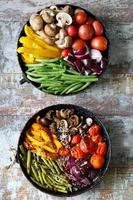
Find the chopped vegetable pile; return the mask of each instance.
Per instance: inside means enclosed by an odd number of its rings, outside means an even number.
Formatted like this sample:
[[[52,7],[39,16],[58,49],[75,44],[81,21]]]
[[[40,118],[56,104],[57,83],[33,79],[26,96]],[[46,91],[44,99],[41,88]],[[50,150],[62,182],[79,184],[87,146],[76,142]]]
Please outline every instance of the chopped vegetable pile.
[[[33,182],[42,187],[48,190],[52,190],[64,193],[75,191],[79,190],[87,186],[90,187],[99,175],[105,164],[105,158],[107,150],[107,146],[105,138],[102,135],[102,127],[98,124],[94,122],[90,116],[85,116],[81,115],[73,109],[64,109],[58,110],[50,110],[42,116],[37,116],[36,120],[31,125],[25,133],[24,139],[19,147],[20,151],[20,157],[22,164],[26,169],[28,174]]]
[[[91,16],[83,9],[76,9],[69,5],[65,5],[63,6],[51,6],[44,9],[38,14],[32,14],[28,23],[24,27],[24,32],[23,36],[19,38],[19,46],[17,51],[21,56],[24,63],[23,70],[26,74],[28,79],[33,83],[41,90],[48,93],[57,94],[69,94],[81,91],[82,90],[89,86],[92,82],[96,82],[97,80],[96,76],[102,73],[105,68],[107,64],[107,58],[106,53],[108,46],[108,42],[105,36],[105,31],[103,26],[100,21],[95,19]],[[86,80],[79,82],[75,79],[76,74],[78,78]],[[60,62],[55,62],[58,61],[66,61],[64,65]],[[66,75],[72,75],[69,77],[66,81]],[[51,79],[53,80],[53,84],[51,86]],[[64,84],[60,85],[63,81],[64,77]],[[59,78],[58,75],[58,69],[59,71]],[[90,80],[92,77],[93,81]],[[51,77],[48,75],[51,74]],[[48,79],[50,80],[48,83]]]

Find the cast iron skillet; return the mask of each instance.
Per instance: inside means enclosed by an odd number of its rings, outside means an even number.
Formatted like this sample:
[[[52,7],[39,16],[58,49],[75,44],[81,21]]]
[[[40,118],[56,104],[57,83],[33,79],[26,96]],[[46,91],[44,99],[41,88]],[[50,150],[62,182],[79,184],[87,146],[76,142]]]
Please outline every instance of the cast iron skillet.
[[[33,82],[27,78],[26,73],[27,68],[24,65],[24,63],[22,59],[20,54],[18,52],[17,54],[18,60],[20,67],[22,71],[23,77],[20,81],[20,84],[22,84],[26,82],[30,83],[34,86],[39,89],[38,87],[39,85],[37,83]],[[81,9],[85,10],[86,13],[91,17],[95,19],[97,19],[92,13],[85,9],[80,7],[69,4],[58,4],[55,6],[63,7],[61,6],[70,5],[74,10],[77,9]],[[103,55],[106,59],[108,62],[109,56],[109,42],[106,32],[106,31],[105,29],[104,35],[107,39],[108,41],[108,45],[107,50],[103,52]],[[20,37],[25,36],[24,27],[26,25],[24,25],[18,39],[17,46],[17,48],[21,46],[21,43],[19,41]],[[26,23],[26,24],[30,25],[28,20]],[[99,75],[100,76],[103,72]],[[40,12],[41,11],[37,12],[40,13]],[[49,5],[48,7],[50,7]]]
[[[27,179],[31,182],[31,184],[43,192],[56,196],[74,196],[80,194],[93,188],[94,188],[95,185],[101,181],[108,168],[111,156],[111,144],[110,139],[108,133],[106,129],[100,120],[90,111],[86,109],[79,106],[74,105],[70,104],[56,104],[58,105],[53,105],[45,108],[41,110],[30,118],[23,129],[21,133],[19,138],[17,150],[17,154],[16,159],[17,157],[17,162],[19,163],[22,170]],[[101,126],[102,128],[102,135],[105,139],[107,144],[107,153],[105,159],[105,164],[103,168],[99,173],[95,180],[90,187],[86,187],[80,190],[73,192],[69,192],[66,194],[58,192],[53,191],[49,191],[39,186],[31,180],[24,167],[21,160],[20,153],[19,145],[23,142],[25,135],[26,132],[32,124],[34,122],[35,122],[37,116],[41,116],[42,117],[50,110],[54,110],[67,109],[65,108],[73,109],[75,110],[75,114],[76,112],[79,116],[81,115],[87,117],[91,117],[93,120],[95,122]]]

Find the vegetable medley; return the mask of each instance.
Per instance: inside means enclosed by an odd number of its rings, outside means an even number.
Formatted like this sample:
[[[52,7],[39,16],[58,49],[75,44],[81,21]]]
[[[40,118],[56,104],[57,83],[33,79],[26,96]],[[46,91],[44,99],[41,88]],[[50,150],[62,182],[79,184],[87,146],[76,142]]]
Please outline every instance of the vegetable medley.
[[[69,5],[64,6],[51,6],[44,9],[38,14],[33,14],[30,18],[29,22],[24,26],[24,36],[20,37],[19,42],[20,44],[17,50],[21,57],[24,63],[24,70],[26,74],[28,79],[37,84],[40,90],[50,93],[55,94],[65,94],[74,93],[80,91],[84,89],[93,82],[95,82],[98,80],[97,75],[101,74],[105,68],[107,64],[107,59],[106,52],[108,47],[108,43],[102,23],[100,21],[96,20],[85,11],[81,9],[76,9]],[[78,82],[79,79],[85,79],[85,81]],[[64,83],[62,86],[63,78],[64,76],[68,78],[64,78]],[[53,82],[53,85],[49,84]]]
[[[23,140],[19,147],[20,151],[20,157],[22,164],[25,168],[31,179],[35,183],[45,189],[59,192],[66,193],[79,190],[87,186],[89,187],[94,183],[95,179],[99,174],[105,163],[105,158],[107,150],[107,146],[105,138],[102,135],[102,129],[100,125],[95,123],[90,116],[85,116],[81,115],[73,109],[64,109],[58,110],[50,110],[43,116],[37,116],[36,120],[31,125],[27,131]]]

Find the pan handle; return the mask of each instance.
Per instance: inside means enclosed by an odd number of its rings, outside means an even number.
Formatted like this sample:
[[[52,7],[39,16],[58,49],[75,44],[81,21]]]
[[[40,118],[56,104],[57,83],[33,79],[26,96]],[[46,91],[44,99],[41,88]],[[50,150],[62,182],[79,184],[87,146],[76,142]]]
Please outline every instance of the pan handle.
[[[27,83],[31,83],[30,82],[24,75],[23,77],[19,82],[21,85],[27,82]]]

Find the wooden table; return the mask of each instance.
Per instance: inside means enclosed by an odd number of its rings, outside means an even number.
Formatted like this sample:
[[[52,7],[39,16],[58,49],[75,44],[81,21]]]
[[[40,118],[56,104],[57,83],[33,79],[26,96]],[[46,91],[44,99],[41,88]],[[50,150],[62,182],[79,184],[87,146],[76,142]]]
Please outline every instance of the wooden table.
[[[19,82],[22,76],[17,60],[16,53],[16,47],[17,39],[23,24],[26,22],[30,15],[49,3],[54,3],[65,2],[64,0],[60,1],[54,0],[49,1],[43,0],[0,0],[0,86],[1,90],[0,95],[0,200],[61,200],[81,200],[126,200],[133,200],[133,1],[129,0],[104,0],[100,1],[94,0],[74,0],[73,4],[87,8],[103,21],[106,27],[110,40],[111,45],[110,52],[110,64],[98,83],[92,86],[82,93],[75,95],[63,97],[49,95],[41,92],[29,84],[20,85]],[[109,132],[112,142],[112,158],[108,172],[101,183],[94,189],[83,194],[83,195],[71,198],[58,198],[44,194],[36,189],[26,180],[21,171],[18,164],[14,164],[14,157],[18,139],[21,130],[28,119],[37,111],[44,107],[58,103],[70,103],[79,105],[87,108],[93,111],[105,124]],[[68,0],[67,3],[73,2]]]

